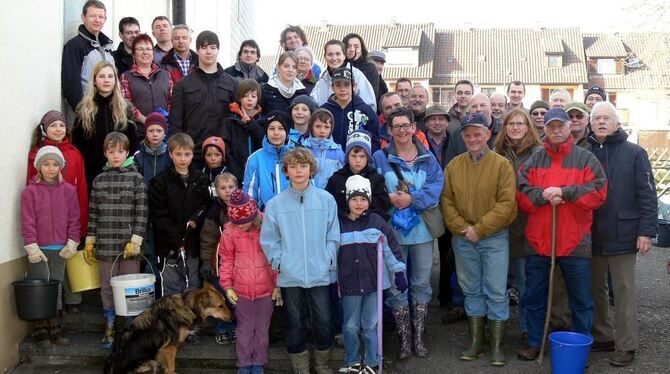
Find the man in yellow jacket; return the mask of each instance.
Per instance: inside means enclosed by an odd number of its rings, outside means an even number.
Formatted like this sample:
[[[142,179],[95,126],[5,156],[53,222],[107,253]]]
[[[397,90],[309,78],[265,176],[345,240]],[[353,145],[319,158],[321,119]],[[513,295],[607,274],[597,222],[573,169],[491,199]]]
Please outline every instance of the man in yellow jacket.
[[[509,302],[506,292],[508,264],[508,227],[517,215],[516,197],[516,178],[514,169],[507,159],[491,151],[486,144],[491,135],[487,118],[477,112],[463,118],[460,132],[468,151],[451,160],[445,170],[445,184],[441,197],[441,206],[446,225],[453,234],[452,245],[454,251],[458,280],[465,296],[465,307],[472,337],[472,346],[459,357],[463,360],[474,360],[483,355],[485,319],[489,320],[491,332],[491,364],[501,366],[506,363],[502,345],[506,321],[509,317]]]

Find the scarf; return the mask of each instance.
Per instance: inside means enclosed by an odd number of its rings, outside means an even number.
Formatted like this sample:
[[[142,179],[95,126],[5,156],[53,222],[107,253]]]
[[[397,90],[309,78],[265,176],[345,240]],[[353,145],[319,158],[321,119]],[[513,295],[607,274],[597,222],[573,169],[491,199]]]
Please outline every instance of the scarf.
[[[284,85],[279,78],[275,75],[269,79],[268,84],[273,87],[277,88],[279,92],[283,97],[288,98],[292,98],[297,90],[305,88],[303,84],[296,78],[294,78],[290,86]]]

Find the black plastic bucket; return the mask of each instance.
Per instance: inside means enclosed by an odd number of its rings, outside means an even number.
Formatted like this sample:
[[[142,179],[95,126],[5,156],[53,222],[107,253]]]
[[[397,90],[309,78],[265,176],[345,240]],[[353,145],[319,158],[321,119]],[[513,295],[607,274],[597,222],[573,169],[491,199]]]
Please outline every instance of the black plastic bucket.
[[[13,282],[14,291],[18,317],[22,320],[27,321],[34,321],[55,318],[57,314],[57,304],[59,285],[59,280],[50,280],[48,265],[44,262],[47,272],[47,280],[28,279],[18,280]]]
[[[662,219],[658,219],[658,233],[656,241],[656,246],[661,247],[670,247],[670,221]]]

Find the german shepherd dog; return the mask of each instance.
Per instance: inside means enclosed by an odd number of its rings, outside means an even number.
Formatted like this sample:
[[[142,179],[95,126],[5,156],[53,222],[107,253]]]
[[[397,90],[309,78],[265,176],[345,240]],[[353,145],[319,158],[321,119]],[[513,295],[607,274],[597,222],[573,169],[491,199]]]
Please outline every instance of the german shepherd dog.
[[[227,306],[224,297],[210,284],[205,282],[203,287],[164,297],[153,303],[151,307],[136,317],[129,326],[116,334],[113,351],[105,364],[104,374],[151,373],[160,373],[175,374],[175,359],[178,350],[197,325],[201,323],[209,316],[227,321],[233,320],[233,313]]]

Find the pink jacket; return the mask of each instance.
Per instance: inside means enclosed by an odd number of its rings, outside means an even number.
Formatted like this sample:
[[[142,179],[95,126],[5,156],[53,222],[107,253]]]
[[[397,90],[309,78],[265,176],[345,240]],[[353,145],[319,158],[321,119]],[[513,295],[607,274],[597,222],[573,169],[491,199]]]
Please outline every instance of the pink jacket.
[[[219,245],[218,251],[221,263],[219,272],[220,284],[222,288],[227,289],[232,287],[236,294],[241,297],[252,300],[271,295],[276,284],[277,273],[272,270],[260,246],[260,229],[245,231],[240,229],[229,221],[224,226]]]
[[[40,246],[53,245],[64,245],[70,239],[76,242],[80,242],[80,211],[76,188],[69,183],[63,182],[56,184],[48,184],[32,180],[21,194],[21,220],[24,245],[36,243]]]

